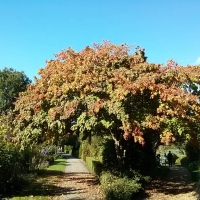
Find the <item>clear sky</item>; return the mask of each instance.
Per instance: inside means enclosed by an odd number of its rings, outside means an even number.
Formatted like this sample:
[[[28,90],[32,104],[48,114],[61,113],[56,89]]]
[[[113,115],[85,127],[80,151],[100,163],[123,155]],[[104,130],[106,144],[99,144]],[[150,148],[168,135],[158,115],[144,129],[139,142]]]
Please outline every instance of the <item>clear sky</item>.
[[[133,45],[133,49],[138,45],[146,49],[146,53],[149,62],[161,63],[165,64],[169,59],[173,59],[181,65],[193,64],[200,64],[200,0],[104,0],[0,0],[0,69],[7,67],[11,67],[19,71],[24,71],[27,76],[31,79],[37,75],[38,70],[46,65],[45,60],[54,59],[54,54],[70,47],[78,51],[87,46],[91,46],[95,42],[100,43],[104,40],[109,40],[115,44],[127,43],[129,45]]]

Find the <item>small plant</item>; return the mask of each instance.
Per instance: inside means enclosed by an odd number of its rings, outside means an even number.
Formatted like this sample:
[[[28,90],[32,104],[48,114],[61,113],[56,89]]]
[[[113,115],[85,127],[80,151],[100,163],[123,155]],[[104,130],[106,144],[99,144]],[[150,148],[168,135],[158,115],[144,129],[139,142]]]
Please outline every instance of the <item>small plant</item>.
[[[127,177],[120,178],[114,175],[109,172],[106,172],[102,173],[100,181],[101,181],[102,188],[104,192],[105,196],[107,200],[114,200],[112,199],[118,200],[122,200],[127,199],[125,200],[130,200],[133,198],[134,194],[138,193],[142,188],[140,183],[133,179],[130,179]]]
[[[18,183],[21,179],[23,167],[22,163],[20,161],[20,156],[18,152],[16,147],[12,144],[1,142],[0,143],[0,194],[9,193],[16,189],[14,188],[19,185],[18,184]]]
[[[180,156],[180,157],[176,159],[175,163],[178,164],[183,165],[181,166],[186,166],[188,163],[188,159],[186,155],[182,155],[184,156]]]

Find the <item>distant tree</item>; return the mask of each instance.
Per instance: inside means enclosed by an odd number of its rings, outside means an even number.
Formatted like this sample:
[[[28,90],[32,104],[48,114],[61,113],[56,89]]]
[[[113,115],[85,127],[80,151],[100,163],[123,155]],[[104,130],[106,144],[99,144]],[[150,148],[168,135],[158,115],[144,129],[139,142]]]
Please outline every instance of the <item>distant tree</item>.
[[[200,114],[199,97],[185,88],[188,82],[198,85],[200,82],[200,67],[196,66],[191,66],[183,67],[179,66],[173,61],[169,61],[166,66],[147,62],[143,49],[137,48],[135,54],[129,54],[130,47],[126,45],[114,45],[108,42],[101,44],[95,44],[92,48],[88,47],[79,52],[76,52],[70,48],[56,55],[57,59],[53,60],[47,62],[47,67],[38,71],[41,78],[35,80],[35,84],[29,85],[28,90],[21,94],[16,106],[16,110],[19,114],[15,120],[16,135],[22,146],[28,146],[35,142],[40,142],[46,140],[54,141],[70,133],[75,132],[82,139],[96,135],[111,136],[115,144],[116,153],[119,163],[122,163],[123,157],[133,149],[129,147],[133,141],[139,145],[145,146],[147,153],[149,148],[155,148],[161,143],[169,143],[175,141],[176,135],[183,134],[190,134],[193,138],[194,127],[189,124],[199,120]],[[149,146],[144,143],[149,141]]]
[[[2,70],[0,70],[0,113],[7,111],[8,109],[12,109],[14,108],[14,104],[13,103],[17,100],[15,99],[19,96],[19,92],[22,92],[26,90],[26,86],[31,83],[31,80],[23,73],[25,72],[19,72],[11,68],[5,68]]]

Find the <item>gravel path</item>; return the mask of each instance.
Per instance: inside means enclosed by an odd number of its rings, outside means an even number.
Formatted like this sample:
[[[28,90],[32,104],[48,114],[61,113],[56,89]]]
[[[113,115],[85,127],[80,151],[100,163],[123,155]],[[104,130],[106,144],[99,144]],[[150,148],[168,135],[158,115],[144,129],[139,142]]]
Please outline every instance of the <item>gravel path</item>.
[[[192,183],[191,180],[189,172],[183,167],[178,165],[176,165],[171,168],[171,171],[164,181],[153,181],[151,186],[147,192],[149,197],[145,199],[152,200],[197,200],[198,198],[198,194],[196,193]]]
[[[65,156],[67,160],[65,174],[63,178],[62,176],[62,180],[58,185],[58,187],[63,188],[68,188],[67,193],[67,195],[65,191],[65,194],[53,199],[64,200],[80,200],[78,199],[85,200],[98,200],[103,199],[101,191],[99,182],[97,177],[91,173],[90,172],[83,161],[72,156],[68,154],[65,155]]]
[[[75,158],[70,155],[65,155],[67,159],[65,174],[60,177],[60,181],[56,182],[57,188],[60,188],[59,191],[57,189],[57,195],[51,196],[50,200],[102,200],[104,199],[102,194],[100,185],[97,177],[91,173],[90,173],[85,164],[82,160]],[[136,200],[198,200],[197,194],[194,189],[192,182],[190,180],[190,175],[188,171],[184,168],[176,165],[171,168],[171,171],[166,179],[162,180],[152,181],[151,185],[147,188],[145,197],[140,198]]]
[[[65,155],[65,156],[67,160],[66,168],[65,173],[90,173],[87,167],[83,161],[68,154]]]

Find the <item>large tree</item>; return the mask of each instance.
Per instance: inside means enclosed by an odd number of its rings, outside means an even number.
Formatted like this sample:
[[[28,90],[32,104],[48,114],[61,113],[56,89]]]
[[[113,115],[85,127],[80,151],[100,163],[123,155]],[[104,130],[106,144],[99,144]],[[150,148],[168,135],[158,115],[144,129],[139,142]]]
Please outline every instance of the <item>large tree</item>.
[[[35,80],[35,83],[29,86],[27,91],[20,94],[20,97],[16,104],[16,111],[18,114],[15,119],[16,131],[16,137],[23,147],[35,143],[47,140],[54,141],[71,133],[75,133],[81,138],[86,138],[92,135],[110,135],[115,142],[116,152],[120,163],[128,147],[127,142],[132,140],[145,146],[145,138],[154,138],[152,145],[156,147],[160,142],[167,143],[174,141],[178,134],[185,133],[191,134],[191,137],[195,137],[195,131],[191,125],[199,120],[200,114],[199,97],[187,89],[190,82],[195,86],[199,84],[200,72],[200,67],[196,66],[179,66],[173,61],[169,61],[166,66],[147,62],[143,49],[137,47],[135,53],[129,54],[130,47],[125,44],[121,45],[114,45],[108,42],[103,42],[103,44],[96,44],[92,47],[87,47],[80,52],[76,52],[70,48],[56,55],[56,59],[47,62],[47,66],[39,71],[40,78]],[[181,125],[181,131],[175,124]]]
[[[0,70],[0,113],[7,111],[9,109],[13,109],[14,107],[14,103],[19,95],[19,92],[22,92],[26,90],[26,86],[31,83],[31,80],[22,72],[17,71],[11,68],[5,68],[2,70]]]

